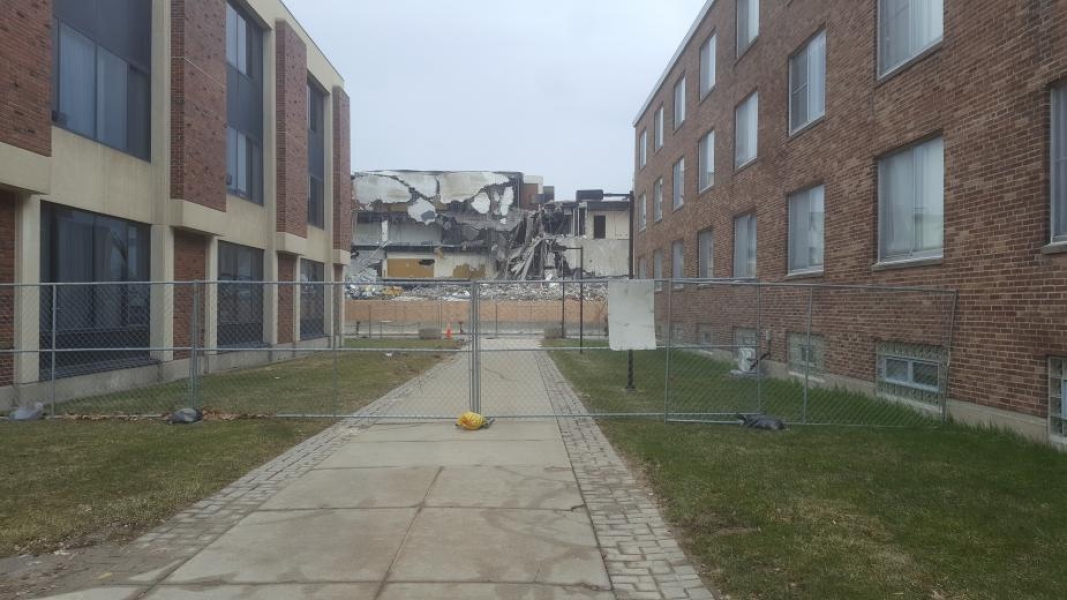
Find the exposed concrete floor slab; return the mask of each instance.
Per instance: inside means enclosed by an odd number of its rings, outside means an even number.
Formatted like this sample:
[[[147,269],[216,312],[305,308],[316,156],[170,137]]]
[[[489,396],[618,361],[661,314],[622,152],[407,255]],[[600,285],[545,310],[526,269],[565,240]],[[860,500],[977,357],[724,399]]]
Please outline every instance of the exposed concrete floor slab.
[[[371,444],[352,443],[343,448],[319,465],[319,469],[397,466],[557,465],[562,466],[569,465],[569,458],[561,439],[532,441],[449,441],[427,442],[382,442]]]
[[[556,440],[560,438],[559,426],[553,421],[501,421],[485,429],[474,431],[468,431],[455,427],[454,422],[413,423],[377,424],[356,438],[355,443],[419,441],[482,441],[505,440],[511,441],[528,440]]]
[[[423,502],[440,469],[439,467],[408,467],[386,468],[336,469],[311,471],[284,489],[263,505],[262,510],[320,509],[407,507],[415,507]]]
[[[201,586],[161,586],[144,598],[148,600],[291,600],[295,599],[316,600],[374,600],[380,584],[372,583],[363,584],[288,584]]]
[[[481,466],[477,467],[447,467],[443,469],[425,502],[426,506],[437,507],[494,508],[570,510],[584,504],[571,467],[553,466],[501,466],[491,467]]]
[[[391,571],[388,581],[414,582],[493,583],[535,583],[591,586],[598,589],[609,589],[609,581],[589,518],[584,510],[572,511],[424,508],[416,519],[408,538]]]
[[[615,600],[615,595],[609,592],[593,590],[578,586],[560,586],[517,584],[426,584],[398,583],[386,585],[378,600],[570,600]]]
[[[365,582],[382,581],[416,512],[412,509],[372,509],[368,510],[315,510],[253,513],[181,567],[164,582],[170,584],[215,583],[242,583]]]

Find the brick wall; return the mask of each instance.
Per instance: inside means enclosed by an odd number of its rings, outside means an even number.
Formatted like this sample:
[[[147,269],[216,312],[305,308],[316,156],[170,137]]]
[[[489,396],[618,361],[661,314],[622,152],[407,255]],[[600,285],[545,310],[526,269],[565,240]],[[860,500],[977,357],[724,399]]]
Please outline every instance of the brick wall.
[[[0,189],[0,285],[14,282],[15,275],[16,196],[12,193]],[[2,351],[14,348],[14,328],[16,320],[13,288],[0,287],[0,387],[11,384],[13,380],[13,355]]]
[[[0,10],[0,73],[0,143],[6,143],[45,156],[51,156],[51,116],[52,0],[6,0]]]
[[[290,233],[303,237],[307,236],[308,197],[309,193],[308,168],[308,147],[307,48],[296,31],[286,22],[279,20],[276,24],[276,92],[277,110],[276,114],[277,142],[276,168],[277,172],[277,231]]]
[[[346,92],[341,87],[334,87],[331,94],[333,105],[334,124],[333,131],[333,154],[334,160],[333,171],[334,249],[349,251],[351,246],[353,213],[355,209],[352,191],[350,156],[350,100]]]
[[[735,2],[716,2],[635,127],[635,142],[646,127],[651,147],[654,112],[661,103],[665,109],[665,145],[635,174],[636,194],[648,196],[649,228],[636,236],[635,257],[651,266],[653,250],[663,250],[665,275],[671,273],[671,242],[685,242],[685,276],[697,276],[697,232],[710,228],[714,233],[714,276],[732,275],[734,217],[754,210],[758,220],[758,275],[761,280],[782,281],[787,275],[787,194],[819,183],[825,186],[825,274],[801,281],[832,284],[857,283],[942,286],[960,290],[950,387],[950,397],[1039,416],[1047,409],[1046,357],[1067,354],[1067,254],[1050,255],[1040,252],[1049,240],[1049,86],[1067,75],[1067,54],[1055,51],[1067,41],[1067,4],[1024,0],[945,0],[945,35],[940,47],[881,82],[876,79],[876,2],[798,0],[761,3],[761,36],[739,59],[735,51]],[[945,142],[945,248],[941,264],[872,271],[877,259],[877,158],[895,149],[936,134]],[[873,346],[880,338],[929,343],[945,331],[949,313],[944,306],[923,306],[860,294],[825,295],[816,332],[828,336],[827,362],[858,376],[870,376],[874,365]],[[788,135],[788,57],[823,27],[827,36],[826,118],[800,133]],[[759,90],[759,158],[738,171],[734,167],[734,109],[742,100]],[[693,325],[700,320],[745,321],[741,316],[707,314],[709,305],[728,307],[690,291],[676,294],[673,319]],[[713,31],[718,35],[716,87],[704,98],[699,98],[699,48]],[[698,140],[712,128],[716,133],[714,187],[698,194]],[[687,78],[687,121],[675,132],[672,125],[673,87],[684,72]],[[672,164],[685,156],[685,206],[671,210]],[[664,219],[653,223],[652,188],[656,177],[663,177]],[[783,331],[797,327],[784,316],[760,325]],[[783,300],[783,305],[806,311],[806,304]],[[874,325],[856,328],[867,317]]]
[[[225,210],[226,188],[226,119],[225,0],[172,0],[171,71],[171,196],[222,211]]]
[[[179,347],[189,347],[192,339],[191,334],[194,327],[198,329],[197,345],[204,347],[204,318],[206,306],[206,294],[204,288],[196,289],[190,284],[176,284],[173,291],[173,307],[174,346]],[[174,234],[174,278],[175,282],[190,281],[202,281],[207,280],[208,238],[177,229]],[[188,351],[179,351],[174,353],[177,359],[189,357]],[[199,310],[194,313],[194,294],[198,295]]]
[[[293,286],[278,285],[278,343],[292,343],[294,339],[294,297],[295,291]],[[296,256],[285,254],[278,254],[278,282],[295,281]]]

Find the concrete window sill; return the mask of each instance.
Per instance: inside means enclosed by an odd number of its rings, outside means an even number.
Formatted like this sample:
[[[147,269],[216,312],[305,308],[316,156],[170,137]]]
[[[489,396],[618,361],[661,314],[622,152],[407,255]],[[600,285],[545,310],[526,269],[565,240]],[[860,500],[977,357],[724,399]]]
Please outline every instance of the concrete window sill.
[[[880,271],[911,268],[929,266],[937,266],[943,264],[943,257],[931,257],[929,258],[924,258],[887,262],[879,262],[872,266],[872,271],[876,272]]]
[[[813,278],[820,278],[824,276],[824,270],[819,270],[807,271],[803,271],[788,273],[785,277],[786,280],[795,280]]]
[[[1067,253],[1067,241],[1060,241],[1051,243],[1045,246],[1041,250],[1042,253],[1048,255]]]

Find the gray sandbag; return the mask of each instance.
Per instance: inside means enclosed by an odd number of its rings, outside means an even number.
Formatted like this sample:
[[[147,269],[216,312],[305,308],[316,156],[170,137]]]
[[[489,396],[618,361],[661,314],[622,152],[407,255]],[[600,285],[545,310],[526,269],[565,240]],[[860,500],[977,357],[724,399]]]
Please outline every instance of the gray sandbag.
[[[203,412],[197,409],[187,407],[178,410],[171,414],[169,421],[172,424],[189,424],[201,421],[203,417]]]
[[[30,421],[39,420],[44,417],[45,412],[43,403],[37,402],[31,407],[24,406],[17,409],[9,415],[9,419],[13,421]]]
[[[775,417],[764,415],[746,415],[738,414],[734,416],[740,420],[743,427],[760,430],[779,431],[785,430],[787,427],[783,421]]]

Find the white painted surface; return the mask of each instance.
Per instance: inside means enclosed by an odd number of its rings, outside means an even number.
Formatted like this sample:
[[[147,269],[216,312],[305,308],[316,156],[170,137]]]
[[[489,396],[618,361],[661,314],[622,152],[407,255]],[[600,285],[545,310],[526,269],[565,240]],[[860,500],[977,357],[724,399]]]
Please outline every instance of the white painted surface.
[[[654,350],[656,346],[654,316],[654,288],[652,280],[621,280],[609,282],[608,291],[609,345],[613,351],[632,350]]]

